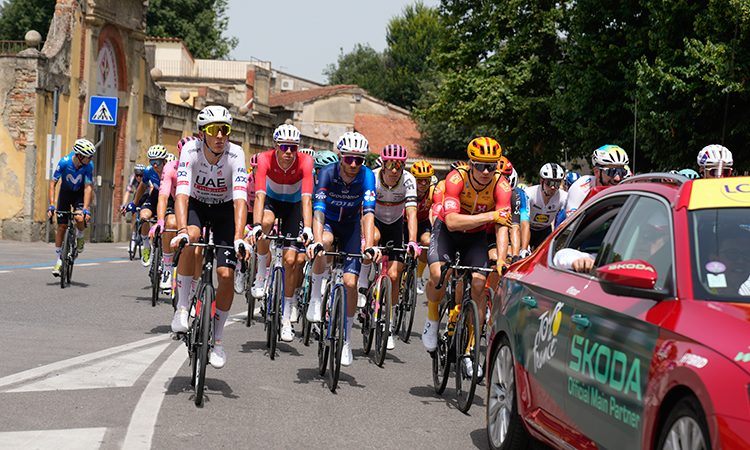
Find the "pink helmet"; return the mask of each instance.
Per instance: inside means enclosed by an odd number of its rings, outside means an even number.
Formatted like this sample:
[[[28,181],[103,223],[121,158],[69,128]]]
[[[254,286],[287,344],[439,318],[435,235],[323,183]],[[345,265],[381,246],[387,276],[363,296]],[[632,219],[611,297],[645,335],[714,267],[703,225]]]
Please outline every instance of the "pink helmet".
[[[385,146],[381,152],[381,157],[383,161],[390,160],[406,161],[408,154],[406,149],[400,145],[394,144]]]
[[[254,153],[250,159],[250,164],[251,168],[253,168],[257,167],[258,163],[257,161],[258,159],[258,154],[256,153],[255,155]]]
[[[182,149],[185,144],[189,142],[195,140],[196,140],[200,139],[194,136],[188,136],[183,138],[179,141],[177,145],[178,155],[180,155]]]

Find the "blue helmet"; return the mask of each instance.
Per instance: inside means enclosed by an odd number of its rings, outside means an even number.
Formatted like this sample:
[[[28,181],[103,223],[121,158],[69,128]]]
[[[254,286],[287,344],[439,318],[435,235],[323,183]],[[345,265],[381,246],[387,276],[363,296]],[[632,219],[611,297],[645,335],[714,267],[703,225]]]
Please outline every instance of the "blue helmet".
[[[683,169],[677,172],[677,173],[686,177],[690,179],[696,179],[700,178],[700,176],[695,170],[687,168],[688,169]]]
[[[573,172],[569,172],[564,178],[564,181],[563,181],[566,186],[566,187],[570,187],[573,184],[580,178],[580,174],[576,172],[572,171]]]
[[[314,170],[318,170],[327,165],[339,161],[338,156],[333,151],[327,150],[316,152],[313,158]]]

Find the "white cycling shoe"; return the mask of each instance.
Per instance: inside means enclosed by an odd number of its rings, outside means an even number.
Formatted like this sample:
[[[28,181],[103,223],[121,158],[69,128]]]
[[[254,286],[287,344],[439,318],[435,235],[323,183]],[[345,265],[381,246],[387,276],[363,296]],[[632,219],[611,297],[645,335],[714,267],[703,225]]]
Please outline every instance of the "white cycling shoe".
[[[322,302],[321,299],[317,299],[313,297],[310,301],[308,308],[306,317],[309,322],[313,323],[320,322],[322,317],[321,310],[321,306]]]
[[[237,294],[241,294],[244,292],[245,288],[245,278],[246,274],[242,272],[238,269],[239,270],[235,270],[234,287],[234,289]]]
[[[259,298],[263,297],[265,289],[265,279],[261,274],[257,275],[252,287],[252,294],[254,298]]]
[[[210,355],[209,362],[211,366],[217,369],[221,369],[225,365],[226,361],[226,355],[222,341],[217,341],[214,346],[212,350]]]
[[[438,335],[438,322],[427,319],[423,330],[422,337],[423,344],[425,348],[429,353],[435,350],[437,346],[438,340],[437,333]]]
[[[289,342],[293,341],[294,337],[294,332],[292,327],[290,321],[287,321],[282,324],[281,333],[281,340],[285,342]]]
[[[171,324],[171,330],[176,333],[182,333],[187,332],[188,328],[188,310],[181,308],[176,311]]]
[[[392,334],[388,336],[387,345],[387,350],[391,350],[395,349],[395,341]]]
[[[464,361],[464,365],[465,375],[469,378],[472,374],[473,366],[471,358],[465,356]],[[483,369],[481,363],[480,363],[477,370],[477,379],[481,379],[483,376]]]
[[[353,356],[350,343],[348,340],[345,340],[342,351],[341,360],[341,366],[350,366],[353,361]]]
[[[420,296],[421,295],[425,293],[425,283],[423,278],[419,278],[417,282],[417,292]]]

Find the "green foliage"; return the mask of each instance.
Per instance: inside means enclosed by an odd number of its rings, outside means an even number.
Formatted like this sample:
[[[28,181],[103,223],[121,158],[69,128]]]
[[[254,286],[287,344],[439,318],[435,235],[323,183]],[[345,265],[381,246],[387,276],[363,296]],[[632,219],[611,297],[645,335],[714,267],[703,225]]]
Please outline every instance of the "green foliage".
[[[228,59],[230,51],[236,47],[238,41],[237,37],[228,38],[223,36],[223,32],[227,30],[228,20],[226,16],[227,0],[151,0],[148,10],[146,31],[148,36],[155,37],[163,37],[182,38],[193,56],[200,59]]]
[[[370,152],[365,156],[365,160],[364,165],[365,165],[369,168],[374,170],[375,168],[375,163],[377,159],[378,159],[380,155],[378,153]]]
[[[342,48],[336,64],[329,64],[322,74],[327,76],[329,85],[357,85],[367,90],[372,95],[378,98],[383,98],[384,94],[384,65],[382,55],[367,44],[356,44],[352,52],[348,53],[344,53]]]
[[[4,1],[0,8],[0,40],[24,40],[26,33],[31,30],[36,30],[41,34],[43,42],[45,40],[54,14],[55,2],[50,0],[10,0]]]

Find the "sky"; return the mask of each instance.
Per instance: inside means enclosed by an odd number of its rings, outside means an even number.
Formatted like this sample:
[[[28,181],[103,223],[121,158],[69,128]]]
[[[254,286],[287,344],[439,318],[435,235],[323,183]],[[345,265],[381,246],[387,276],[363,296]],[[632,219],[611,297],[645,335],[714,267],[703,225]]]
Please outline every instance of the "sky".
[[[229,21],[225,36],[239,38],[238,46],[229,54],[231,58],[238,61],[255,59],[270,61],[273,69],[321,83],[328,81],[322,71],[330,64],[336,63],[343,47],[343,53],[350,53],[357,43],[368,44],[377,51],[382,52],[386,46],[385,34],[388,22],[394,17],[400,15],[405,5],[415,4],[416,0],[324,0],[320,1],[300,0],[273,1],[241,0],[228,0],[227,16]],[[435,7],[439,6],[440,0],[422,0],[425,5]]]

